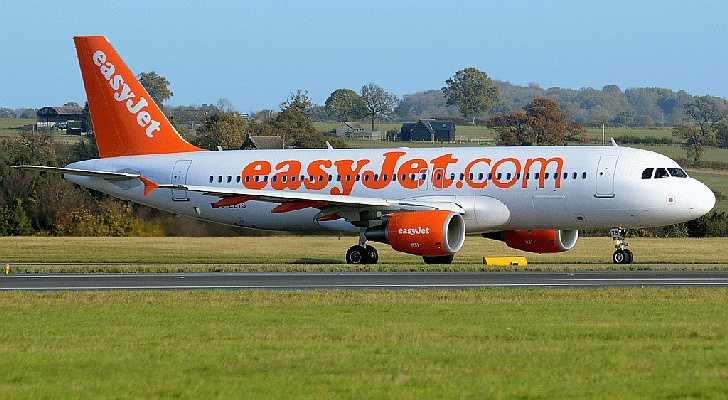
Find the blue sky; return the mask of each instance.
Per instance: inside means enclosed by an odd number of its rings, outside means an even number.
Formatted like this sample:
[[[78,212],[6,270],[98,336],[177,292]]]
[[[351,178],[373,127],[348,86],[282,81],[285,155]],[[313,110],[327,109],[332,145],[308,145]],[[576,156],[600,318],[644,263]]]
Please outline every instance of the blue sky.
[[[71,36],[81,34],[105,34],[134,72],[155,70],[169,78],[175,95],[170,104],[214,103],[220,97],[228,97],[240,112],[276,107],[297,88],[307,89],[315,102],[322,103],[334,88],[359,88],[370,80],[399,95],[441,87],[445,79],[464,66],[474,66],[487,72],[492,78],[519,84],[538,83],[543,87],[596,87],[617,83],[620,87],[655,86],[683,89],[693,94],[707,94],[728,97],[728,42],[728,2],[722,1],[427,1],[214,1],[135,1],[57,2],[0,0],[3,55],[0,65],[0,106],[41,106],[85,99]]]

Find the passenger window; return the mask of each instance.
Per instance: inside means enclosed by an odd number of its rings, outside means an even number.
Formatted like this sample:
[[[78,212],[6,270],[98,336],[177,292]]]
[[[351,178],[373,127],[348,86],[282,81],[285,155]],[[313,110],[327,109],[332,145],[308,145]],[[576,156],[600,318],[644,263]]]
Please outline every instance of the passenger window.
[[[574,172],[572,175],[572,179],[577,179],[577,172]]]
[[[655,173],[655,177],[656,179],[669,177],[669,175],[666,169],[664,168],[657,168]]]
[[[245,182],[250,182],[250,176],[246,176],[245,178]]]
[[[355,179],[357,182],[360,181],[360,176],[358,173],[355,177]]]
[[[642,179],[651,179],[654,168],[646,168],[642,173]]]
[[[227,183],[231,183],[232,181],[232,176],[227,176]]]
[[[277,176],[273,176],[272,178],[272,182],[277,182]]]
[[[519,179],[520,179],[521,175],[519,171],[517,174],[516,172],[516,178]]]
[[[568,177],[568,173],[564,172],[566,173],[563,173],[563,179],[567,179]]]
[[[369,176],[368,175],[364,175],[364,181],[368,181],[369,179],[368,180]]]
[[[336,178],[337,182],[340,182],[341,180],[341,175],[337,175]]]
[[[460,173],[460,179],[458,180],[462,180],[460,181],[464,180],[464,173]]]
[[[387,179],[387,174],[383,174],[382,177],[382,178],[385,182]]]
[[[534,179],[537,179],[535,180],[539,179],[539,174],[541,173],[535,173],[534,175]]]
[[[241,182],[241,178],[240,176],[236,176],[236,183],[240,183]]]
[[[426,180],[426,173],[422,173],[421,178],[421,180]]]
[[[474,175],[471,171],[471,173],[469,173],[469,179],[472,181],[474,177]]]
[[[544,179],[548,179],[550,175],[550,173],[546,172],[544,176]]]
[[[374,177],[374,181],[377,181],[379,179],[378,174],[375,174]]]
[[[492,173],[488,173],[488,180],[492,180]]]
[[[478,180],[482,180],[483,178],[484,173],[483,175],[483,173],[479,173],[478,176]]]
[[[510,181],[511,179],[512,174],[510,172],[506,174],[506,180]]]
[[[689,177],[688,176],[683,169],[679,168],[668,168],[668,171],[672,177],[685,178]]]
[[[209,179],[209,183],[213,183],[214,179],[214,176],[210,176]]]
[[[584,172],[582,174],[582,179],[586,179],[587,178],[587,174],[588,173]]]
[[[266,182],[268,181],[268,176],[267,175],[263,177],[263,181]]]
[[[255,176],[254,179],[255,182],[259,182],[260,178],[259,176]]]
[[[283,175],[285,176],[282,176],[282,182],[285,183],[286,183],[287,179],[287,176]]]
[[[502,174],[503,173],[497,173],[497,180],[501,180]]]
[[[223,179],[223,178],[222,176],[218,176],[218,183],[222,183]]]

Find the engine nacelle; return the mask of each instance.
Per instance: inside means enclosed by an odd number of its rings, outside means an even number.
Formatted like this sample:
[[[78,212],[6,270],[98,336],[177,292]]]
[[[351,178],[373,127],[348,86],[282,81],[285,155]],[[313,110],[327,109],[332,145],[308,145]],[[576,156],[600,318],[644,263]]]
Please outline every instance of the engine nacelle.
[[[509,247],[529,252],[538,253],[551,253],[562,252],[570,250],[575,246],[578,238],[578,230],[560,230],[552,229],[550,230],[515,230],[485,233],[481,236],[488,238],[502,241],[506,243]]]
[[[395,250],[405,253],[428,257],[437,256],[446,256],[455,253],[461,249],[464,243],[465,235],[465,225],[462,216],[448,211],[435,210],[433,211],[416,211],[396,212],[389,215],[384,226],[368,230],[364,233],[367,239],[388,244]]]

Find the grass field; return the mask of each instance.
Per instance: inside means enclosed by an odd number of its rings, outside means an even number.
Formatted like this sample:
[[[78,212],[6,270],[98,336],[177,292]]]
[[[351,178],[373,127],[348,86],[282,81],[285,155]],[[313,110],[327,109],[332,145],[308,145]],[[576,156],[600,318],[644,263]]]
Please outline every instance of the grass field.
[[[575,250],[564,253],[538,255],[511,249],[499,242],[474,236],[469,237],[452,265],[425,265],[419,257],[393,251],[388,245],[373,243],[379,251],[380,263],[376,265],[343,265],[345,251],[357,241],[352,237],[312,236],[279,236],[275,237],[197,238],[114,238],[8,237],[0,238],[0,263],[10,263],[15,272],[103,272],[258,271],[483,271],[482,256],[523,255],[529,259],[529,270],[557,270],[622,269],[626,267],[611,264],[612,243],[609,238],[580,238]],[[636,261],[628,268],[643,269],[728,269],[728,238],[682,239],[665,239],[631,238],[630,242]]]
[[[728,289],[492,290],[373,292],[324,291],[316,292],[217,291],[34,293],[0,293],[2,324],[0,336],[0,399],[42,398],[368,398],[615,398],[725,398],[728,382]]]
[[[0,139],[8,137],[18,137],[21,131],[17,129],[12,129],[25,125],[35,123],[35,119],[24,119],[4,118],[0,118]],[[74,135],[68,135],[59,133],[60,131],[54,129],[51,132],[55,141],[58,143],[69,144],[75,144],[80,140],[80,136]]]

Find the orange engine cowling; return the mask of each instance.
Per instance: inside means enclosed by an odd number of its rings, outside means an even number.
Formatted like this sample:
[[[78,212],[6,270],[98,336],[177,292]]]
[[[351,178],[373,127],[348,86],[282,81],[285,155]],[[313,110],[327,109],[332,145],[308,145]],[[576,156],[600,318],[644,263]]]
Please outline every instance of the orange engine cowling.
[[[506,243],[509,247],[529,252],[540,253],[551,253],[562,252],[570,250],[575,246],[578,238],[578,230],[561,230],[552,229],[548,230],[514,230],[488,233],[484,233],[483,236],[488,238],[502,241]]]
[[[445,256],[456,253],[462,248],[465,237],[465,228],[462,216],[448,211],[436,210],[432,211],[418,211],[396,212],[389,215],[384,226],[366,231],[365,235],[368,239],[389,244],[395,250],[405,253],[428,257],[435,256]]]

